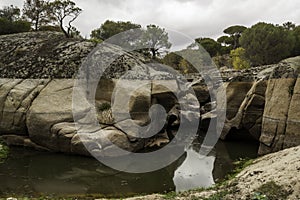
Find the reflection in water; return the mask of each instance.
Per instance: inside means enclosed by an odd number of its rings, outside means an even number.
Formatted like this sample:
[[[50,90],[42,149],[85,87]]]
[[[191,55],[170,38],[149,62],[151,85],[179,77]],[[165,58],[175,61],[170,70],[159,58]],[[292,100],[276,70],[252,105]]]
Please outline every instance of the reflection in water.
[[[139,174],[130,174],[116,171],[103,165],[96,160],[91,158],[43,152],[37,152],[21,148],[11,148],[10,156],[5,162],[0,164],[0,197],[8,197],[12,195],[40,196],[40,194],[49,195],[73,195],[96,194],[101,194],[105,196],[119,197],[136,194],[147,193],[153,193],[165,191],[171,191],[175,189],[172,180],[173,172],[178,164],[177,162],[166,168],[151,173]]]
[[[211,186],[214,184],[213,173],[214,166],[215,156],[202,156],[191,147],[190,148],[186,150],[187,155],[185,160],[180,167],[178,167],[174,174],[174,176],[173,180],[176,188],[176,192],[186,191],[187,190],[204,187],[206,188]]]
[[[199,154],[199,144],[194,144],[192,148],[188,149],[186,154],[166,168],[154,172],[141,174],[132,174],[115,171],[103,165],[96,160],[91,158],[43,152],[37,152],[22,148],[11,148],[9,157],[5,162],[0,164],[0,197],[7,197],[16,195],[37,196],[41,194],[48,195],[73,195],[96,194],[113,197],[123,197],[128,195],[143,194],[148,194],[160,192],[166,192],[175,190],[175,183],[177,191],[198,187],[206,187],[223,178],[232,168],[232,161],[242,157],[255,157],[257,150],[257,144],[236,142],[232,143],[219,142],[216,146],[214,153],[202,159]]]

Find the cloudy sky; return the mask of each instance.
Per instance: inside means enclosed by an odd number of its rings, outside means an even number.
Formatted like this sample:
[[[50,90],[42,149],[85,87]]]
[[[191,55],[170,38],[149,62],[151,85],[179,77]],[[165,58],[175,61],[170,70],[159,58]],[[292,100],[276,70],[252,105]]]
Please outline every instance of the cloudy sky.
[[[250,26],[260,21],[269,22],[277,24],[281,24],[287,21],[292,21],[300,26],[300,0],[73,0],[79,7],[83,9],[83,12],[74,24],[79,28],[83,36],[88,37],[93,29],[97,28],[107,19],[118,21],[131,21],[142,25],[155,24],[165,28],[181,32],[193,38],[202,37],[211,37],[216,38],[222,34],[222,30],[228,26],[238,24]],[[9,5],[13,4],[22,8],[23,0],[0,0],[0,6]]]

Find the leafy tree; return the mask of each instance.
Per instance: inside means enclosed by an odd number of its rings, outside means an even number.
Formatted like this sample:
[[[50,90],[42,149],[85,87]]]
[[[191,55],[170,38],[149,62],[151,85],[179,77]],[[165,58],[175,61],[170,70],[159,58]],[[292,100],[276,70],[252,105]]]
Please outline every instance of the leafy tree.
[[[115,35],[128,30],[133,29],[141,28],[141,25],[130,22],[129,21],[125,22],[120,21],[116,22],[108,20],[107,20],[99,27],[101,28],[96,29],[91,32],[91,38],[105,40]]]
[[[279,26],[274,26],[273,24],[269,24],[260,22],[248,29],[244,32],[240,39],[241,46],[246,50],[245,55],[251,62],[254,66],[259,65],[270,64],[275,63],[291,55],[291,53],[294,47],[294,43],[295,39],[290,31],[286,31],[283,27]]]
[[[232,49],[231,46],[223,46],[221,45],[220,51],[220,55],[229,54]]]
[[[76,6],[76,5],[73,1],[69,0],[55,0],[54,2],[50,2],[48,5],[49,7],[49,11],[48,11],[50,15],[51,16],[57,21],[62,31],[65,35],[67,38],[72,37],[72,30],[74,30],[74,28],[72,25],[72,24],[82,12],[82,9]],[[65,20],[67,20],[67,26],[64,27],[65,23]]]
[[[232,37],[226,36],[222,36],[218,38],[217,41],[217,42],[221,44],[220,54],[222,55],[227,54],[229,54],[233,47],[234,43],[234,39]]]
[[[232,46],[233,44],[233,49],[240,47],[239,40],[239,39],[244,31],[248,28],[244,27],[246,26],[236,25],[235,26],[231,26],[227,28],[223,31],[225,34],[229,34],[232,39],[233,43]]]
[[[244,49],[240,47],[239,48],[232,50],[231,49],[230,55],[232,59],[232,64],[235,70],[236,69],[245,69],[250,68],[250,62],[246,59],[245,54],[245,49]]]
[[[216,56],[217,55],[221,52],[221,47],[220,43],[219,43],[214,40],[210,38],[198,38],[194,40],[201,45],[210,55],[212,57]]]
[[[16,33],[22,32],[26,32],[30,30],[30,23],[26,21],[22,20],[20,20],[20,9],[12,5],[10,6],[3,7],[3,9],[0,9],[0,35]]]
[[[19,19],[20,15],[20,9],[17,7],[12,5],[10,6],[4,6],[3,9],[0,9],[0,18],[1,18],[8,19],[6,20],[13,22],[11,21],[15,21]]]
[[[232,37],[226,36],[222,36],[218,38],[217,41],[218,42],[222,45],[225,46],[233,46],[234,44],[234,39]]]
[[[159,26],[154,25],[150,24],[152,25],[148,25],[146,30],[144,31],[140,42],[141,42],[141,45],[144,46],[149,47],[146,49],[146,53],[151,53],[152,60],[153,59],[154,59],[158,56],[165,52],[166,52],[170,49],[172,44],[169,41],[168,34],[165,30],[164,28],[160,28]]]
[[[23,15],[25,18],[30,20],[33,26],[33,28],[35,31],[39,30],[39,28],[43,25],[45,25],[52,20],[49,19],[49,16],[47,15],[47,11],[49,8],[47,2],[43,0],[25,0],[23,8]]]
[[[291,30],[295,29],[296,25],[294,23],[290,22],[287,22],[283,24],[283,28],[285,28],[287,30]]]
[[[293,36],[294,34],[295,42],[295,46],[293,50],[292,56],[299,56],[300,54],[300,26],[298,26],[294,28],[292,32]]]

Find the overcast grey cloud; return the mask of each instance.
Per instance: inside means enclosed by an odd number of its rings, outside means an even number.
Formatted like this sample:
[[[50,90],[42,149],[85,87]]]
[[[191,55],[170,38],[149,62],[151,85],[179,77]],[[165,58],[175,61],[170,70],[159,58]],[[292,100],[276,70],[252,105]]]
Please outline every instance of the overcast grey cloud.
[[[156,24],[162,27],[179,31],[193,38],[200,37],[217,37],[222,34],[222,30],[230,25],[239,24],[249,26],[261,21],[269,22],[277,24],[281,24],[287,21],[291,21],[300,25],[300,0],[220,0],[74,0],[78,6],[82,8],[83,12],[74,24],[79,28],[83,36],[89,37],[90,31],[100,26],[107,19],[119,21],[131,21],[140,24],[144,26],[150,24]],[[9,5],[13,4],[22,7],[24,0],[0,0],[0,6]]]

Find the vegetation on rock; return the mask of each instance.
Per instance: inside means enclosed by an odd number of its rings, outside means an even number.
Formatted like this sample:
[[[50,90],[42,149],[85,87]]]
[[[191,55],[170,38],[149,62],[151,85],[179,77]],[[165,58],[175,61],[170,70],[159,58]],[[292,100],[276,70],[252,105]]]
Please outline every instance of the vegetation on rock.
[[[4,142],[0,141],[0,163],[7,157],[8,153],[8,147],[4,144],[2,143]]]
[[[234,69],[240,70],[238,69],[245,69],[250,68],[250,63],[245,57],[245,49],[244,49],[240,47],[239,48],[232,50],[231,49],[230,55],[232,59],[232,62]]]
[[[125,22],[119,21],[115,22],[115,21],[108,20],[101,24],[100,28],[98,28],[94,30],[92,30],[91,34],[91,38],[96,39],[105,40],[109,38],[122,32],[127,31],[133,29],[141,28],[141,25],[137,24],[135,24],[129,21]]]
[[[0,35],[11,34],[15,33],[26,32],[30,30],[30,23],[21,19],[20,13],[20,9],[12,5],[10,6],[6,6],[1,9],[0,10]]]
[[[109,103],[102,103],[104,104],[100,104],[97,108],[97,111],[100,112],[108,110],[112,107],[111,106]]]
[[[255,200],[271,200],[286,199],[291,193],[291,192],[286,190],[279,185],[277,184],[273,181],[268,181],[270,182],[265,183],[255,190],[254,194],[252,195],[252,199]]]

